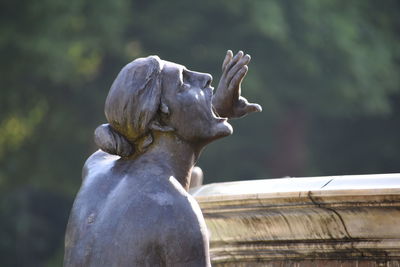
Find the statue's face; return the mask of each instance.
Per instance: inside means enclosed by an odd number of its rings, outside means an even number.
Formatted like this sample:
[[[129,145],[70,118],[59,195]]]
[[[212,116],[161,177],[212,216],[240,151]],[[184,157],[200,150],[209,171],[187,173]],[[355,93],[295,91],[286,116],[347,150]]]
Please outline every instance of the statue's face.
[[[194,142],[209,142],[221,137],[227,136],[232,134],[232,128],[225,118],[216,117],[212,109],[212,102],[213,88],[211,87],[212,75],[188,70],[184,66],[170,62],[164,61],[164,65],[162,73],[163,101],[168,107],[170,111],[170,115],[168,118],[168,124],[176,130],[176,134],[187,141]]]

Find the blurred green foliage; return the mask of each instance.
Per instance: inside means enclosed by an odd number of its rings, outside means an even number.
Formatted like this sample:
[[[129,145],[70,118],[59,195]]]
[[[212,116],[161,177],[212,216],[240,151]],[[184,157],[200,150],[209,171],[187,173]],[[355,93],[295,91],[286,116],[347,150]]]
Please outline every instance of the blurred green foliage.
[[[137,57],[158,54],[161,58],[181,63],[191,69],[212,73],[217,81],[226,49],[242,49],[253,57],[248,76],[244,84],[244,96],[263,105],[264,111],[233,122],[235,134],[211,145],[203,154],[199,163],[205,173],[205,182],[291,176],[375,173],[399,171],[400,145],[399,108],[400,92],[400,3],[395,0],[376,1],[312,0],[229,0],[200,1],[122,0],[105,1],[73,0],[11,1],[0,2],[0,111],[0,262],[2,266],[60,266],[63,254],[63,236],[70,206],[80,184],[80,172],[85,159],[96,149],[92,140],[92,132],[97,125],[104,122],[103,105],[109,87],[122,66]]]

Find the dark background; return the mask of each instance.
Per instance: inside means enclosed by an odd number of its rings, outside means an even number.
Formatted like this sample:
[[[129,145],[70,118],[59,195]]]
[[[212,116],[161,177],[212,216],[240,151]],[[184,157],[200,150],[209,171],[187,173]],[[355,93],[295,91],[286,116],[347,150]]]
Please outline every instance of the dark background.
[[[156,54],[164,59],[180,63],[194,70],[212,73],[217,86],[221,64],[227,49],[242,50],[252,55],[249,73],[243,87],[245,97],[263,106],[264,111],[241,120],[233,120],[234,135],[212,144],[205,150],[199,163],[205,173],[205,183],[224,181],[280,177],[380,173],[399,172],[400,146],[400,104],[400,2],[395,0],[322,1],[316,0],[212,0],[208,1],[116,0],[59,0],[21,1],[1,0],[0,6],[0,266],[61,266],[63,251],[63,237],[70,207],[80,184],[81,168],[86,158],[96,150],[92,137],[95,127],[104,122],[103,105],[110,85],[123,65],[138,57]]]

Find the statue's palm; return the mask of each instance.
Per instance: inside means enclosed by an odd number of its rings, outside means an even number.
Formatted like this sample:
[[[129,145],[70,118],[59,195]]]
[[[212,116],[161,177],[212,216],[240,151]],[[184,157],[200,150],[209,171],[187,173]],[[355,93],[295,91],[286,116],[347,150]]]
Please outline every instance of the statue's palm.
[[[262,109],[259,104],[249,103],[246,98],[241,96],[241,84],[248,71],[248,64],[251,58],[248,54],[244,55],[242,51],[240,51],[233,57],[232,51],[228,50],[222,65],[222,75],[216,92],[213,98],[213,104],[219,116],[230,118],[238,118],[253,112],[260,112]]]

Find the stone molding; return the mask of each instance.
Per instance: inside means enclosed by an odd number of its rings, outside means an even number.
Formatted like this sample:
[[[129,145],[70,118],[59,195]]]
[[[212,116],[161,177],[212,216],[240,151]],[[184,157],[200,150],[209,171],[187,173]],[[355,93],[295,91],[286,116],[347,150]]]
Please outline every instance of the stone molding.
[[[399,266],[400,260],[400,174],[387,174],[383,175],[369,175],[271,179],[209,184],[190,191],[199,203],[205,218],[210,234],[211,257],[214,265],[260,266],[268,263],[309,262],[300,266],[309,266],[310,261],[326,261],[366,262],[379,264],[367,266]]]

